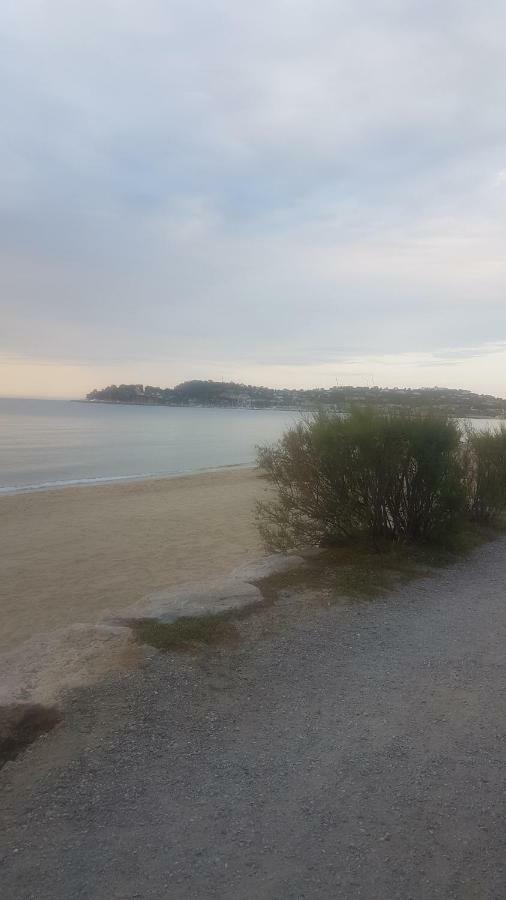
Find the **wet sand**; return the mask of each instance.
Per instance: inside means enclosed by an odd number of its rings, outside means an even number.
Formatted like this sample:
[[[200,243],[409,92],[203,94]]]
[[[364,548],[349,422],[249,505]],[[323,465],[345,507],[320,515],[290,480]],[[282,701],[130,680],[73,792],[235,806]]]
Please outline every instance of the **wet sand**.
[[[0,497],[0,649],[8,649],[37,634],[75,623],[95,623],[106,612],[121,608],[158,589],[191,581],[219,578],[242,562],[262,555],[263,549],[254,524],[254,504],[268,489],[265,482],[254,469],[236,469],[182,477],[79,487]]]

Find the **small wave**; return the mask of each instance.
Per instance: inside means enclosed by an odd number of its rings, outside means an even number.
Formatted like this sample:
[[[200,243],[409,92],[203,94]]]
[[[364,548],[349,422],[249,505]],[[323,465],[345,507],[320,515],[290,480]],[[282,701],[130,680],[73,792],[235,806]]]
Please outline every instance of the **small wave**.
[[[0,486],[0,496],[55,490],[79,486],[89,486],[121,482],[129,482],[156,479],[174,478],[238,468],[252,468],[254,463],[233,463],[212,467],[200,468],[169,473],[162,472],[115,476],[102,476],[86,477],[67,480],[50,481],[20,485],[6,485]]]
[[[92,477],[50,481],[20,485],[8,485],[0,486],[0,495],[42,491],[75,486],[80,486],[110,483],[121,481],[132,481],[160,477],[164,477],[157,474],[146,473],[146,474],[119,476],[96,476]]]

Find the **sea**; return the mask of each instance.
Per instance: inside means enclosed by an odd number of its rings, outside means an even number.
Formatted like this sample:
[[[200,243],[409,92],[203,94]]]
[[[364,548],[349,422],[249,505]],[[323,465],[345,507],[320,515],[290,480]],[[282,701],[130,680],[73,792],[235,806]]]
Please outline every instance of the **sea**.
[[[275,442],[288,427],[301,418],[297,411],[184,407],[135,406],[52,400],[0,399],[0,495],[76,485],[188,474],[234,467],[254,466],[257,446]],[[472,426],[479,428],[497,427],[497,420],[475,419]]]
[[[300,417],[296,411],[186,407],[135,406],[52,400],[0,399],[0,495],[75,485],[188,474],[237,466],[250,466],[255,464],[257,446],[272,443]]]

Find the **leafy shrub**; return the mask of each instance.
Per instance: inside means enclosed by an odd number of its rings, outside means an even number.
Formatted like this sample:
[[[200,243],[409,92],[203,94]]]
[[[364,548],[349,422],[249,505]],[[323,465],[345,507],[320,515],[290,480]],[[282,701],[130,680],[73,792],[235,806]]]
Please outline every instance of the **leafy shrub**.
[[[498,431],[488,431],[480,433],[469,433],[467,437],[467,478],[469,501],[469,510],[472,518],[477,521],[488,522],[497,519],[506,508],[506,427],[502,426]]]
[[[322,412],[288,430],[277,444],[259,449],[258,462],[278,491],[274,501],[258,504],[259,527],[265,541],[272,548],[285,549],[306,544],[331,545],[345,538],[364,535],[375,540],[436,540],[458,528],[468,504],[466,468],[463,462],[461,430],[456,423],[446,417],[408,415],[383,415],[370,411],[355,410],[346,418]]]

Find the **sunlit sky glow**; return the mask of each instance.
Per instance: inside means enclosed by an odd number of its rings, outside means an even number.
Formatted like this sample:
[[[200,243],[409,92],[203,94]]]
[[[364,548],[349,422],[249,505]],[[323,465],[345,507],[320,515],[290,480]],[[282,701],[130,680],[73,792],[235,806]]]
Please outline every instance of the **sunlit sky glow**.
[[[0,95],[2,114],[0,149],[0,394],[10,396],[81,396],[95,386],[124,381],[168,385],[193,377],[223,378],[278,386],[329,386],[333,384],[447,385],[506,395],[506,6],[500,2],[373,0],[258,0],[158,0],[4,0],[0,12]]]

